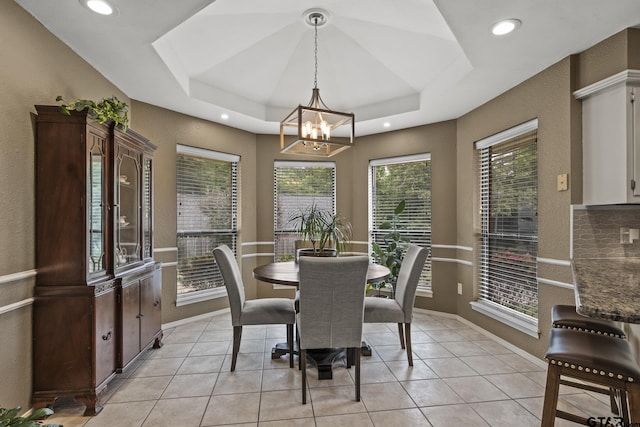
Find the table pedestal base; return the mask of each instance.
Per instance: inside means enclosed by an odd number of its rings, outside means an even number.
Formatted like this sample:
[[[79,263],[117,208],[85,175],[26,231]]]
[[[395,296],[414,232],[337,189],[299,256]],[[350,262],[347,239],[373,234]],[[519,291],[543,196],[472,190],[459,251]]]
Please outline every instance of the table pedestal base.
[[[332,368],[334,365],[339,366],[347,366],[347,352],[343,349],[312,349],[307,351],[312,366],[316,367],[318,371],[318,380],[332,379]],[[276,360],[282,356],[289,353],[287,342],[278,343],[272,348],[271,359]],[[361,349],[361,356],[371,356],[371,347],[363,341]],[[297,344],[294,341],[294,354],[299,355]]]
[[[372,351],[370,346],[364,341],[362,341],[361,350],[361,356],[365,356],[369,357],[372,355]]]
[[[276,360],[280,358],[282,356],[289,353],[289,351],[288,346],[286,342],[281,342],[283,343],[277,343],[275,347],[272,348],[271,354],[271,358],[272,360]],[[298,354],[298,350],[297,345],[294,341],[294,354]]]
[[[332,379],[332,369],[333,365],[346,367],[346,351],[343,349],[307,349],[308,361],[310,361],[310,365],[316,367],[318,372],[318,380],[328,380]]]

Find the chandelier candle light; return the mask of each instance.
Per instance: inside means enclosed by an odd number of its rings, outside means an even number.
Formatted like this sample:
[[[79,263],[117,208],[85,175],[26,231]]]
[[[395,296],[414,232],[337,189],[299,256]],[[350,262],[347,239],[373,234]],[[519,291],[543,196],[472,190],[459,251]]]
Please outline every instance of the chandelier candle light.
[[[287,116],[280,124],[281,153],[312,155],[324,157],[330,157],[353,146],[355,117],[353,113],[345,113],[330,110],[324,103],[321,97],[317,85],[318,57],[318,27],[326,24],[328,15],[325,10],[313,9],[304,13],[306,22],[314,27],[315,35],[315,65],[314,86],[311,99],[307,106],[300,105]],[[288,138],[285,134],[285,129],[293,129],[296,135]]]

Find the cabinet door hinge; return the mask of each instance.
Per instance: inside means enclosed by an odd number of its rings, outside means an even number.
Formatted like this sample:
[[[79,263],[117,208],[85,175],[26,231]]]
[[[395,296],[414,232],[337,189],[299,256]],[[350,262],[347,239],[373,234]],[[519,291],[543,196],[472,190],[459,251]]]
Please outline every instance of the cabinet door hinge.
[[[635,92],[633,89],[630,93],[630,102],[633,103],[635,102]]]
[[[631,190],[635,190],[636,186],[636,181],[632,179],[630,183],[631,189]]]

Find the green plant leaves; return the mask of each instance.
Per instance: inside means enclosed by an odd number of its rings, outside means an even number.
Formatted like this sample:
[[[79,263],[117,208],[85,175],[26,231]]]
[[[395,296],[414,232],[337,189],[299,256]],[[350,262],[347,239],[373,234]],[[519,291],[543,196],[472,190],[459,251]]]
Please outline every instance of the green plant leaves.
[[[339,215],[334,215],[328,212],[322,210],[314,204],[305,209],[289,217],[289,222],[295,224],[296,231],[299,235],[301,239],[309,241],[312,245],[314,252],[324,250],[328,243],[332,243],[338,252],[343,251],[347,242],[351,239],[351,224]]]
[[[43,425],[39,420],[53,414],[52,410],[48,408],[42,408],[34,410],[31,414],[25,417],[17,417],[22,407],[19,407],[8,409],[0,407],[0,427],[63,427],[58,424],[47,424]]]
[[[56,102],[64,102],[59,107],[59,111],[63,114],[70,115],[72,111],[83,111],[90,108],[89,117],[101,124],[111,120],[117,125],[121,126],[125,132],[128,127],[128,105],[120,101],[114,96],[110,98],[104,98],[98,103],[91,100],[79,99],[71,103],[67,103],[59,94],[56,98]]]
[[[386,282],[382,282],[377,289],[384,288],[388,282],[393,288],[397,279],[404,255],[406,244],[410,242],[409,238],[402,235],[399,229],[399,215],[404,211],[406,204],[403,199],[394,209],[394,214],[388,217],[389,221],[382,222],[377,228],[391,231],[383,236],[384,247],[372,241],[372,255],[378,263],[387,267],[390,269],[390,275]]]

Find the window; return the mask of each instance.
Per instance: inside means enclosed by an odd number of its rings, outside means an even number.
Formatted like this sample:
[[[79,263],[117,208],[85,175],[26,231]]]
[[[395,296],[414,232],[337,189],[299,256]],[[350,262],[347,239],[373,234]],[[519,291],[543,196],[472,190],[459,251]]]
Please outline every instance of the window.
[[[506,322],[515,322],[514,326],[537,337],[538,298],[536,265],[538,233],[537,208],[538,193],[537,180],[537,119],[476,143],[476,152],[479,164],[480,199],[479,276],[479,301],[488,309],[501,314],[497,317],[512,318]]]
[[[314,204],[320,208],[332,214],[336,213],[335,200],[335,162],[300,162],[276,161],[274,165],[274,257],[276,262],[293,260],[295,256],[295,241],[298,237],[294,225],[289,220],[292,216],[305,210]]]
[[[384,246],[383,236],[390,230],[379,228],[381,224],[389,220],[397,205],[404,199],[406,206],[404,211],[400,216],[399,229],[403,235],[409,238],[411,243],[430,249],[431,245],[431,169],[430,154],[398,157],[371,161],[369,165],[369,240]],[[429,256],[422,273],[419,284],[419,289],[431,290],[431,261]]]
[[[186,146],[178,145],[176,165],[177,199],[177,286],[178,300],[188,301],[197,295],[201,300],[225,294],[224,282],[213,258],[213,249],[220,244],[227,244],[235,253],[237,234],[237,173],[239,157],[232,155]]]

